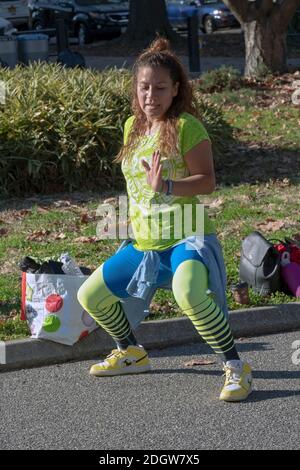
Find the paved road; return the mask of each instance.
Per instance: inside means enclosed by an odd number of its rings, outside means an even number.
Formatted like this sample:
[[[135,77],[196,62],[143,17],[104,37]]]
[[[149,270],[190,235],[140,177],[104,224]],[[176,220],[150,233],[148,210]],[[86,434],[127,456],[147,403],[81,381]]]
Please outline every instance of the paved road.
[[[299,449],[300,365],[293,364],[292,355],[300,357],[292,347],[293,341],[300,341],[300,332],[295,332],[240,340],[238,346],[242,356],[251,362],[255,370],[255,390],[246,402],[237,404],[220,402],[217,397],[223,380],[219,363],[208,366],[185,367],[184,363],[192,358],[203,357],[212,357],[207,346],[200,343],[150,352],[153,371],[139,376],[100,378],[90,377],[87,370],[94,361],[85,361],[10,372],[0,373],[0,449],[131,449],[154,450],[209,449]]]
[[[135,61],[135,57],[112,57],[98,56],[85,56],[86,66],[92,69],[101,70],[112,67],[123,68],[131,68]],[[224,66],[237,68],[243,74],[245,63],[245,57],[202,57],[201,52],[201,44],[200,46],[200,69],[201,73]],[[218,35],[222,35],[230,33],[233,34],[241,34],[241,28],[228,29],[219,30],[213,33],[213,36]],[[300,58],[288,58],[287,61],[288,66],[299,68],[300,66]],[[181,56],[180,59],[187,69],[189,68],[189,60],[188,56]],[[69,38],[70,45],[79,43],[76,38]],[[206,35],[202,33],[200,36],[200,42],[205,41]],[[55,54],[50,57],[50,62],[55,62],[57,58]],[[56,44],[56,38],[52,38],[49,43]],[[183,37],[187,37],[187,32],[179,32]],[[96,41],[93,45],[100,44],[103,41]],[[109,40],[108,42],[108,48],[109,46]]]
[[[89,56],[85,56],[86,67],[97,70],[102,70],[113,67],[122,68],[130,68],[134,65],[135,57],[109,57]],[[243,73],[245,62],[244,57],[201,57],[201,51],[200,53],[200,67],[201,73],[214,69],[219,68],[222,66],[233,67]],[[292,67],[300,67],[300,58],[289,58],[287,61],[288,65]],[[189,67],[189,60],[187,56],[180,56],[181,61],[188,70]],[[56,55],[50,57],[49,61],[54,63],[57,59]]]

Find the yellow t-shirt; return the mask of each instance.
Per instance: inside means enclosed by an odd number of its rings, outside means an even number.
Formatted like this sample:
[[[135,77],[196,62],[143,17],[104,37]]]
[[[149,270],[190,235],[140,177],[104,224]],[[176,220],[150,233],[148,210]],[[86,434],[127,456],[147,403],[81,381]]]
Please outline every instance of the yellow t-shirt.
[[[127,190],[129,201],[129,212],[133,234],[136,241],[135,247],[141,251],[152,250],[165,250],[188,236],[215,233],[215,229],[200,201],[199,196],[177,196],[154,192],[147,182],[146,173],[141,162],[142,159],[146,160],[150,166],[153,152],[159,149],[159,132],[149,136],[143,136],[130,158],[122,161],[122,171],[126,180]],[[161,154],[162,174],[163,179],[171,179],[175,181],[189,176],[189,171],[183,157],[186,153],[203,140],[210,140],[207,131],[197,118],[188,113],[182,113],[178,119],[179,153],[171,158]],[[125,123],[124,132],[124,144],[127,143],[129,133],[135,117],[131,116]]]

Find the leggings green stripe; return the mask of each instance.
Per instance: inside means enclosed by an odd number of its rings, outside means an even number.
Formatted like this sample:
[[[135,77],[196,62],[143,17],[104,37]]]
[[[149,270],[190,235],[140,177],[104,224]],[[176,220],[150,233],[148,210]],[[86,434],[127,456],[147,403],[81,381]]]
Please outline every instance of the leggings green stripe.
[[[200,304],[193,306],[195,307],[191,307],[188,309],[185,310],[194,310],[199,306],[203,304],[203,303],[211,300],[210,298],[206,298],[199,303]]]
[[[229,345],[224,345],[220,348],[216,347],[213,348],[216,354],[223,354],[229,351],[235,346],[235,345],[233,337],[232,340],[227,344]]]
[[[213,309],[209,314],[202,318],[200,317],[193,316],[193,318],[189,317],[193,322],[196,326],[197,322],[200,323],[201,326],[203,326],[207,325],[213,321],[217,318],[218,314],[216,316],[216,312],[218,312],[219,307],[215,305],[212,305]],[[203,321],[206,320],[206,322]]]
[[[231,335],[231,332],[229,326],[227,326],[224,331],[223,327],[222,329],[221,329],[219,334],[215,332],[213,336],[205,335],[203,333],[202,337],[208,340],[215,340],[219,342],[219,341],[228,336],[229,332]]]
[[[210,299],[208,299],[209,303],[205,308],[199,311],[195,311],[192,315],[191,313],[187,314],[189,318],[194,319],[196,322],[200,317],[201,321],[202,321],[207,318],[215,312],[216,307],[212,300]],[[212,309],[209,313],[208,311],[209,307],[210,309],[212,306]],[[202,315],[203,313],[207,314],[207,315],[203,317]],[[186,313],[185,311],[184,313]]]
[[[124,313],[121,305],[118,302],[117,306],[118,310],[117,315],[113,317],[109,317],[104,320],[101,316],[98,316],[98,321],[101,325],[109,334],[115,338],[123,338],[127,336],[130,332],[130,327],[127,319],[124,315]]]
[[[207,269],[203,263],[197,260],[188,260],[181,263],[178,267],[173,277],[173,291],[175,299],[182,310],[191,320],[197,331],[217,354],[222,354],[228,351],[234,347],[234,341],[228,321],[221,309],[215,302],[214,299],[207,294],[208,284],[208,273]]]
[[[77,296],[80,303],[96,322],[112,337],[117,340],[121,340],[127,337],[131,332],[131,328],[119,298],[112,294],[106,285],[103,276],[103,265],[101,265],[84,283],[79,290]]]
[[[119,303],[116,303],[113,310],[111,310],[110,314],[107,314],[106,312],[105,316],[102,316],[100,311],[97,316],[99,322],[104,323],[108,326],[111,324],[114,324],[119,322],[120,321],[120,317],[121,307]]]
[[[201,325],[201,321],[197,322],[200,323],[197,327],[197,328],[200,332],[205,334],[207,332],[205,331],[214,332],[222,323],[223,322],[227,322],[225,317],[223,313],[217,307],[217,310],[219,310],[212,320]]]

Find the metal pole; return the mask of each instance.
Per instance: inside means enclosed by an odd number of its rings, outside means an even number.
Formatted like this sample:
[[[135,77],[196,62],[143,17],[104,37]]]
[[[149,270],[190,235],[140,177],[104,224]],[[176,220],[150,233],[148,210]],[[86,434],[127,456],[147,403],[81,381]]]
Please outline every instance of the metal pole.
[[[193,15],[188,18],[188,40],[189,60],[189,64],[190,72],[200,72],[200,65],[199,42],[199,23],[197,11],[195,11]]]
[[[68,33],[68,29],[63,17],[57,17],[55,21],[56,28],[57,48],[57,53],[59,54],[60,52],[69,48]]]

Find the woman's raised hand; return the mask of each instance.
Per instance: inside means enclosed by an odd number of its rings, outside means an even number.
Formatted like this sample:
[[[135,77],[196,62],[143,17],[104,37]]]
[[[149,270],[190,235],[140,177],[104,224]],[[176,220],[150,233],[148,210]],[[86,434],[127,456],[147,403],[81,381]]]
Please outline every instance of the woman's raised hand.
[[[160,158],[161,158],[159,149],[152,154],[152,158],[151,167],[149,165],[146,161],[142,159],[142,164],[146,172],[147,176],[147,182],[151,187],[154,192],[159,192],[161,191],[163,187],[162,170],[162,166],[160,162]]]

